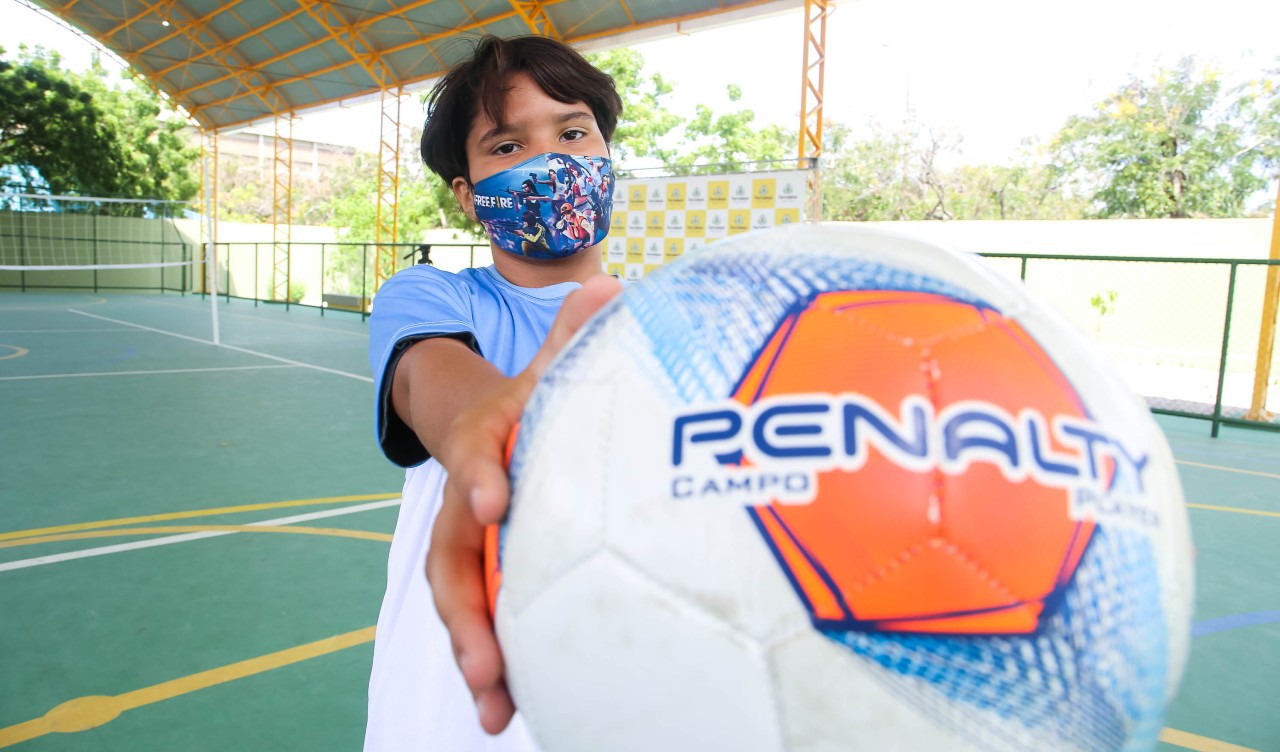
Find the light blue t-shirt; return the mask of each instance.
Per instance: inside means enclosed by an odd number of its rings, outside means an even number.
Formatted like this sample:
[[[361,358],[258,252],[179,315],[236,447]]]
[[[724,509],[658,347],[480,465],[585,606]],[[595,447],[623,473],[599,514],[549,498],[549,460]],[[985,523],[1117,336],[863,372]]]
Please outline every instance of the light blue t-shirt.
[[[369,354],[376,388],[375,422],[377,439],[386,457],[403,468],[419,464],[430,457],[427,451],[392,409],[390,396],[393,370],[403,350],[418,340],[445,335],[462,340],[509,378],[525,369],[541,345],[566,295],[581,286],[577,282],[567,282],[540,288],[521,288],[505,280],[493,266],[450,273],[425,265],[417,265],[396,274],[378,290],[371,313]]]

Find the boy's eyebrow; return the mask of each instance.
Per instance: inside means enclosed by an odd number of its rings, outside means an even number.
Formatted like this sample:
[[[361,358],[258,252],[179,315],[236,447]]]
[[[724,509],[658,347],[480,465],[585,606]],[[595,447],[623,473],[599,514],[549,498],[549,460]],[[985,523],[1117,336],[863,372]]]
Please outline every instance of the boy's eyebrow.
[[[478,143],[482,145],[506,136],[518,130],[523,124],[504,123],[487,130],[480,138]],[[591,112],[584,110],[576,110],[558,114],[553,121],[558,125],[573,121],[587,120],[594,121],[594,116]]]

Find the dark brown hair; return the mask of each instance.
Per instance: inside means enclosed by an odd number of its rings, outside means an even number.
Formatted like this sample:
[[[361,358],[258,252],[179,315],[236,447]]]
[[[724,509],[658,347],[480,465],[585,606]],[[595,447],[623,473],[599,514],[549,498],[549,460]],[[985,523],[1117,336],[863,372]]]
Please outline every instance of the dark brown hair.
[[[612,78],[591,65],[574,49],[553,39],[537,36],[528,36],[505,39],[493,36],[480,37],[472,57],[452,68],[435,86],[428,97],[427,116],[421,140],[421,152],[424,163],[448,184],[459,175],[470,180],[466,150],[466,140],[475,117],[481,109],[496,124],[504,123],[506,97],[512,75],[527,73],[548,97],[564,103],[582,102],[590,108],[606,144],[611,140],[622,106]]]

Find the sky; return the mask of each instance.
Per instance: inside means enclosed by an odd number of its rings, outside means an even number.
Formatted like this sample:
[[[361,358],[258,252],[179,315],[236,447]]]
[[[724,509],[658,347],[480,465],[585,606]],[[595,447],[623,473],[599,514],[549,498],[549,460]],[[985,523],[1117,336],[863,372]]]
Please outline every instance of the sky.
[[[1189,55],[1220,69],[1228,82],[1250,80],[1280,65],[1280,3],[1272,0],[1086,0],[1054,5],[1016,0],[855,0],[840,3],[828,18],[823,113],[865,134],[873,121],[892,127],[908,119],[962,139],[960,160],[972,163],[1013,162],[1025,138],[1048,139],[1071,114],[1083,114],[1133,76],[1145,78]],[[676,86],[668,105],[679,114],[692,115],[697,102],[728,111],[727,84],[738,83],[744,94],[738,106],[754,110],[757,122],[799,128],[803,12],[797,9],[767,18],[636,45],[651,72],[660,73]],[[33,40],[61,52],[71,67],[88,65],[90,46],[15,0],[0,0],[6,22],[0,26],[0,45],[9,50]],[[294,138],[341,143],[376,150],[378,129],[376,105],[309,114],[294,125]],[[404,118],[420,119],[415,104],[407,104]]]

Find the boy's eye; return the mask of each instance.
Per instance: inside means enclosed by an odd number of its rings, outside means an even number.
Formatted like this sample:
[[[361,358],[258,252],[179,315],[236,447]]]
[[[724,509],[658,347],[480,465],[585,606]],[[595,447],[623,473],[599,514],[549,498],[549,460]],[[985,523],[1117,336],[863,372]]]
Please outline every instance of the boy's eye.
[[[562,135],[561,139],[567,141],[575,141],[586,137],[586,131],[579,129],[572,129],[567,131]]]
[[[494,149],[494,154],[505,155],[514,153],[518,148],[517,144],[508,142],[501,144]]]

